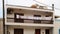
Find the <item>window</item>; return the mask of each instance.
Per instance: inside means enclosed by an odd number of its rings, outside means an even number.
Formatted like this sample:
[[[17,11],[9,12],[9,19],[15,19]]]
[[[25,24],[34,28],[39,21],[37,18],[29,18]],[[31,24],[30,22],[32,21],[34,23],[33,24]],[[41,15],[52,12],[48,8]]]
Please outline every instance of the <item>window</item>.
[[[24,16],[24,14],[20,13],[15,13],[14,18],[15,16],[14,20],[15,22],[19,22],[23,23],[25,21],[19,17],[21,16]]]
[[[14,34],[23,34],[23,29],[19,29],[18,28],[14,29]]]
[[[50,34],[50,30],[49,29],[45,29],[45,34]]]
[[[59,30],[59,34],[60,34],[60,28]]]
[[[41,20],[34,20],[34,23],[41,23]],[[41,17],[41,15],[34,15],[34,17]]]
[[[35,34],[41,34],[41,30],[39,29],[35,29]]]

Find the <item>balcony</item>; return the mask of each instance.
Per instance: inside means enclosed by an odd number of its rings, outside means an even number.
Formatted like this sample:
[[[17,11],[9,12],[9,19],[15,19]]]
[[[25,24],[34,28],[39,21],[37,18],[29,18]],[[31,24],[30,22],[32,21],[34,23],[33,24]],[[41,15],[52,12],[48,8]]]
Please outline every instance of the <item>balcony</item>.
[[[21,19],[33,20],[51,20],[53,18],[51,17],[37,17],[25,16],[20,16]],[[17,18],[19,18],[18,16]]]
[[[17,23],[15,22],[20,23],[20,22],[25,23],[26,22],[27,23],[31,23],[29,22],[35,23],[46,24],[53,24],[53,22],[52,17],[37,17],[25,16],[20,16],[15,18],[9,17],[7,18],[7,22],[13,22]]]

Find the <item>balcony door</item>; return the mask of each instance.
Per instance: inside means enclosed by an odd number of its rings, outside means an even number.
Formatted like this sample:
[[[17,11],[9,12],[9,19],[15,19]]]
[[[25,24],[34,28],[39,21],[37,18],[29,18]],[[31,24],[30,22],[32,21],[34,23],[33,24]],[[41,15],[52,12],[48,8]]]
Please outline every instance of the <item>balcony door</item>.
[[[23,29],[14,29],[14,34],[23,34]]]
[[[35,29],[35,34],[41,34],[41,30],[39,29]]]
[[[49,29],[45,29],[45,34],[50,34],[50,30]]]

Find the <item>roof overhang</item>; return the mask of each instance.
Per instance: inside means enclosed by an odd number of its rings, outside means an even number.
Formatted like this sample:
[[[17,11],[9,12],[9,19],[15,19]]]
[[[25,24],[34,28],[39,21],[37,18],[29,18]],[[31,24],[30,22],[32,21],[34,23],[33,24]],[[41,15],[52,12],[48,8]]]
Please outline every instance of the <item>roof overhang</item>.
[[[7,3],[6,7],[9,8],[15,8],[20,9],[31,10],[38,11],[49,12],[55,12],[50,9],[44,9],[34,8],[22,6],[12,5],[8,5]]]

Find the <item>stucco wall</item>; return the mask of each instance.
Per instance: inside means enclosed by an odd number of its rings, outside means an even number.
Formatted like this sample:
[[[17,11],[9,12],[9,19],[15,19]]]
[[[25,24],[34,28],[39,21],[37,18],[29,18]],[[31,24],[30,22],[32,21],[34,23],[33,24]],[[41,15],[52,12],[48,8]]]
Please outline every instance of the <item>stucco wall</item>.
[[[20,27],[8,27],[8,32],[9,30],[10,34],[14,34],[14,28],[22,28],[24,30],[23,33],[24,34],[34,34],[34,29],[32,28]]]
[[[28,28],[30,29],[26,28],[24,30],[24,34],[34,34],[35,30],[33,29],[32,29]]]
[[[0,34],[3,34],[3,22],[1,18],[0,21]]]
[[[8,26],[8,32],[9,30],[10,34],[14,34],[14,28],[20,28],[24,29],[23,34],[35,34],[35,29],[41,29],[41,34],[42,34],[43,31],[44,33],[45,34],[45,29],[51,29],[49,28],[44,28],[38,27],[40,28],[31,27],[27,27],[15,26]],[[51,30],[50,33],[51,34]]]

